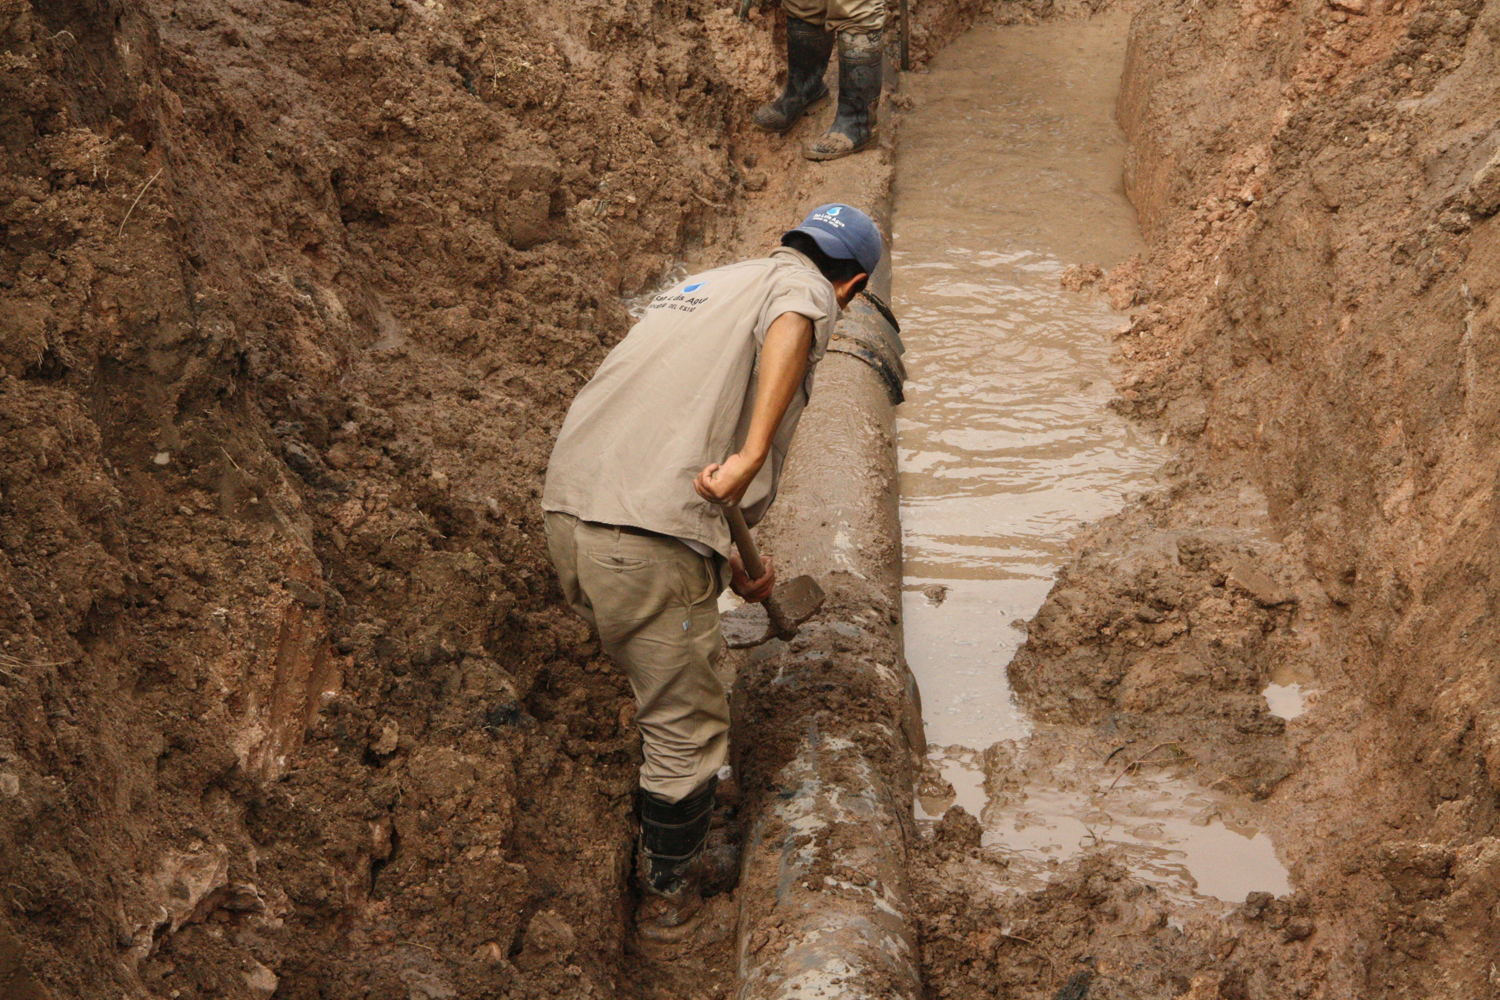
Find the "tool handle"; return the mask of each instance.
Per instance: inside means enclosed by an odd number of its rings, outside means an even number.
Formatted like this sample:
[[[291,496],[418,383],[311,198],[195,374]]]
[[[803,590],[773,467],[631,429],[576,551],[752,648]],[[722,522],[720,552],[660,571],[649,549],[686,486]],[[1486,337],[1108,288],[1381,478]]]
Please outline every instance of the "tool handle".
[[[761,578],[766,572],[739,505],[731,505],[722,509],[747,574],[753,580]],[[762,603],[766,611],[772,631],[778,638],[789,639],[796,635],[796,626],[786,618],[773,594],[766,597]]]
[[[734,543],[738,549],[747,574],[753,581],[764,576],[764,566],[743,515],[739,505],[731,505],[724,508],[724,515],[729,526]]]

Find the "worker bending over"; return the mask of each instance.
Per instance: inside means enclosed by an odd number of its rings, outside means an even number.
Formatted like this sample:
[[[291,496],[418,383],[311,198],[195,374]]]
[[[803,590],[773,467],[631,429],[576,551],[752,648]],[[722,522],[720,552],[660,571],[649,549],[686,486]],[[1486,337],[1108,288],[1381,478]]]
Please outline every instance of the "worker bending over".
[[[776,495],[782,465],[840,311],[862,289],[883,253],[880,233],[868,216],[848,205],[816,208],[769,256],[700,273],[655,296],[638,323],[607,357],[571,405],[550,459],[542,499],[550,555],[568,603],[598,631],[603,648],[626,673],[636,699],[644,756],[640,777],[642,903],[636,914],[639,937],[668,944],[682,937],[699,904],[699,857],[709,831],[718,771],[728,758],[729,694],[718,671],[725,649],[719,626],[718,599],[726,584],[747,601],[763,601],[775,583],[769,559],[762,579],[750,580],[736,554],[720,506],[739,502],[750,525],[760,520]]]
[[[768,131],[782,133],[790,130],[803,114],[829,94],[823,79],[836,39],[839,57],[838,103],[834,120],[824,134],[804,145],[803,156],[813,160],[832,160],[861,151],[875,142],[876,114],[882,87],[882,42],[885,19],[884,0],[782,0],[787,17],[787,81],[780,97],[754,112],[753,124]]]

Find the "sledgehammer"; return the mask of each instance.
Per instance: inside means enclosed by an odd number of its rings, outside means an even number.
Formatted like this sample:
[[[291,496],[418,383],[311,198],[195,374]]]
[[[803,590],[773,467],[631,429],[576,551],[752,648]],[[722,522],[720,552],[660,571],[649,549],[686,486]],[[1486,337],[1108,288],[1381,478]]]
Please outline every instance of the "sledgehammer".
[[[774,638],[789,640],[797,634],[798,627],[820,609],[826,596],[819,584],[809,576],[803,575],[777,586],[771,595],[759,604],[745,604],[721,616],[721,627],[727,646],[733,649],[742,649],[759,645]],[[736,505],[724,507],[724,514],[747,574],[754,580],[764,576],[765,569],[740,508]]]

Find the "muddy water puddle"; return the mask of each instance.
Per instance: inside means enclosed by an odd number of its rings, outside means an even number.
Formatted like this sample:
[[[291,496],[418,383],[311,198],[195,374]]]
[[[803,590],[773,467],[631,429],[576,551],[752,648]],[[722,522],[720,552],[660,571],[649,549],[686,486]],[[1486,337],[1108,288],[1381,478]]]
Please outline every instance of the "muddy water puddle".
[[[1205,900],[1238,901],[1256,889],[1280,895],[1290,890],[1286,874],[1276,857],[1273,842],[1258,826],[1256,808],[1238,797],[1205,789],[1193,782],[1191,761],[1176,761],[1168,748],[1128,748],[1114,758],[1094,756],[1069,743],[1079,735],[1064,728],[1049,728],[1024,741],[1002,741],[981,752],[962,747],[934,747],[930,757],[944,780],[926,785],[919,796],[919,815],[938,816],[956,803],[980,819],[986,830],[982,846],[1001,850],[1008,863],[1007,878],[1013,888],[1034,888],[1066,859],[1084,850],[1110,849],[1142,880],[1152,884],[1165,896],[1185,903]]]
[[[1134,213],[1122,190],[1123,140],[1113,115],[1128,20],[1121,14],[1089,20],[975,29],[906,84],[916,106],[902,124],[893,233],[894,295],[908,351],[907,400],[898,412],[906,654],[921,688],[933,771],[916,806],[919,818],[935,818],[956,801],[983,821],[986,846],[1006,850],[1014,877],[1040,876],[1083,849],[1115,848],[1138,875],[1183,898],[1239,900],[1253,890],[1286,891],[1286,875],[1250,807],[1194,786],[1189,769],[1153,761],[1115,782],[1120,766],[1057,728],[1038,727],[1015,705],[1005,670],[1066,558],[1069,539],[1082,524],[1118,511],[1127,494],[1148,488],[1163,457],[1146,437],[1104,407],[1111,394],[1110,335],[1129,320],[1097,294],[1066,291],[1058,280],[1069,265],[1091,263],[1109,269],[1141,249]],[[1282,708],[1300,711],[1300,689],[1287,684]]]

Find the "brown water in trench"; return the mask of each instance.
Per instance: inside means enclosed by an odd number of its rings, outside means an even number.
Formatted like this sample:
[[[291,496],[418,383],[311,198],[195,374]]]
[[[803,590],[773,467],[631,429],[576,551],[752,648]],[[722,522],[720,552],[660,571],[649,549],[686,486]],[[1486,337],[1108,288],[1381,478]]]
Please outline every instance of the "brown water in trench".
[[[1058,278],[1071,263],[1096,263],[1108,269],[1141,249],[1135,216],[1122,188],[1123,138],[1113,117],[1129,17],[1114,13],[1089,20],[975,29],[947,49],[923,76],[907,79],[917,108],[904,121],[898,161],[893,243],[893,298],[903,323],[910,380],[898,420],[905,569],[905,651],[922,690],[931,759],[952,787],[918,800],[918,816],[936,816],[956,799],[986,823],[986,843],[1011,849],[1013,877],[1040,876],[1074,851],[1102,845],[1118,848],[1138,875],[1185,899],[1238,900],[1252,890],[1287,891],[1286,875],[1250,806],[1195,786],[1188,775],[1135,776],[1114,785],[1098,760],[1070,755],[1068,733],[1055,727],[1038,730],[1012,700],[1004,670],[1025,635],[1013,625],[1038,610],[1079,524],[1117,511],[1127,493],[1147,488],[1163,456],[1133,427],[1104,408],[1110,394],[1110,333],[1128,321],[1095,294],[1062,290]]]

